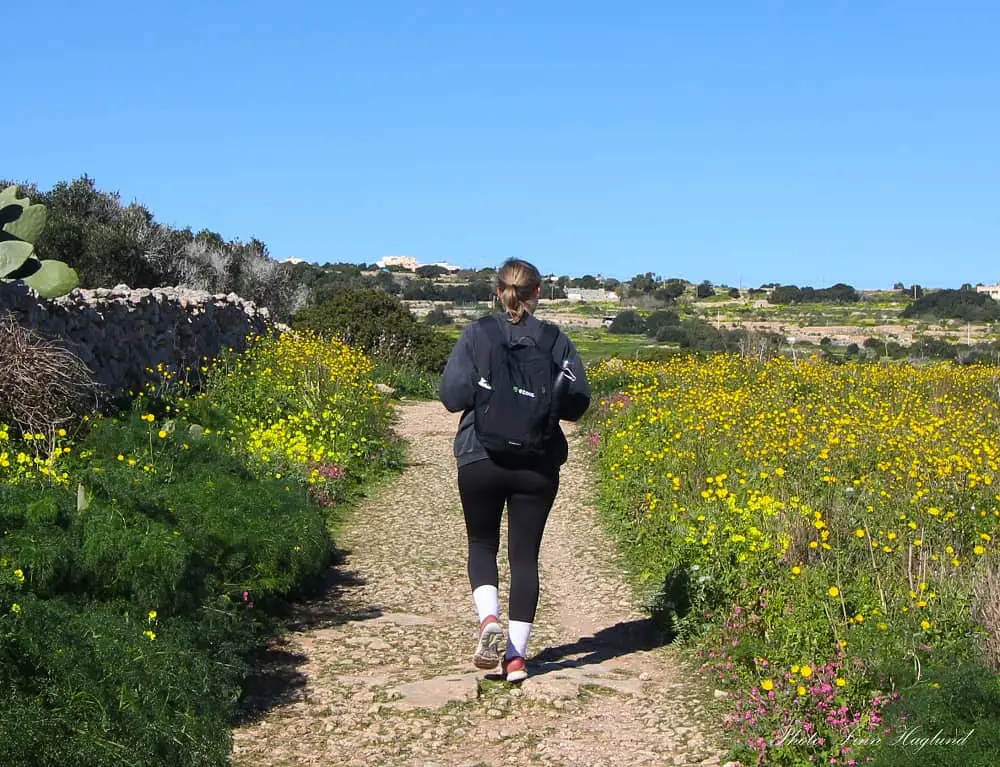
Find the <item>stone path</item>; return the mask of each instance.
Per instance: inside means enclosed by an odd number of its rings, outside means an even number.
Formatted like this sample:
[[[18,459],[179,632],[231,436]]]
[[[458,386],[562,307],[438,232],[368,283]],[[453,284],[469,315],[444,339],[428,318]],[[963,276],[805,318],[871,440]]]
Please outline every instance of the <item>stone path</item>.
[[[418,765],[422,767],[534,764],[562,767],[590,765],[719,765],[723,749],[706,733],[717,732],[709,693],[693,672],[683,667],[676,650],[660,645],[655,632],[635,606],[631,592],[614,563],[614,546],[603,533],[592,502],[583,445],[571,434],[571,459],[563,470],[560,493],[547,527],[542,549],[541,602],[529,653],[535,653],[528,680],[519,686],[507,685],[493,673],[476,671],[470,662],[477,625],[467,579],[465,539],[451,447],[457,419],[436,403],[403,404],[398,431],[410,443],[408,467],[402,475],[359,506],[338,543],[346,552],[343,564],[331,571],[329,587],[323,597],[299,607],[286,637],[270,648],[261,664],[267,673],[252,700],[259,710],[234,732],[233,762],[239,767],[290,767],[300,765]],[[506,568],[501,568],[501,605],[505,605]]]

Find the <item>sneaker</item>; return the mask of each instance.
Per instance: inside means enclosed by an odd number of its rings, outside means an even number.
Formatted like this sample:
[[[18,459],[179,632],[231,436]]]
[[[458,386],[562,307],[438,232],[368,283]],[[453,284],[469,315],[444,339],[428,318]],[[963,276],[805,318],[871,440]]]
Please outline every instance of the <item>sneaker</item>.
[[[507,682],[519,682],[524,680],[528,677],[525,658],[518,656],[514,656],[503,661],[502,667],[505,678]]]
[[[474,666],[481,669],[493,669],[499,664],[500,660],[498,649],[503,637],[503,632],[496,616],[489,616],[481,623],[479,637],[473,659]]]

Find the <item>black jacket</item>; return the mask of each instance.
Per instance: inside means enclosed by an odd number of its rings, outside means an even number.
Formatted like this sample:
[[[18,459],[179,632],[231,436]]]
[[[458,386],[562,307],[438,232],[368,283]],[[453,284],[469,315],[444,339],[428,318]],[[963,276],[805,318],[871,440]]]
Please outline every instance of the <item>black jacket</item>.
[[[481,375],[476,369],[476,360],[481,358],[477,353],[480,345],[489,343],[489,339],[478,323],[473,323],[464,329],[449,358],[440,383],[440,399],[449,412],[463,412],[454,444],[454,451],[459,467],[488,457],[475,432],[473,407],[476,385]],[[584,368],[570,339],[561,330],[553,348],[553,359],[557,366],[568,360],[577,380],[570,384],[559,413],[561,420],[575,421],[581,417],[589,407],[591,392]],[[542,322],[527,312],[519,323],[514,324],[502,316],[500,324],[508,341],[528,338],[536,342],[541,333]],[[555,468],[565,462],[568,452],[565,436],[557,424],[549,460]]]

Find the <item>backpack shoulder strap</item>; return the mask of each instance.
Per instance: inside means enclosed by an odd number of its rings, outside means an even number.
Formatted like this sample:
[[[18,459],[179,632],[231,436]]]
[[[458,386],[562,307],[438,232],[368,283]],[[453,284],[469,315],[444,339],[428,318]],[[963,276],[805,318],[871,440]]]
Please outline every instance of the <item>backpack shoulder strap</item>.
[[[505,344],[506,340],[499,325],[498,318],[494,316],[486,316],[479,319],[478,323],[486,336],[486,342],[477,345],[476,363],[477,371],[483,378],[489,379],[491,354],[493,347]]]
[[[478,320],[492,344],[500,345],[506,343],[506,339],[499,325],[499,318],[493,315],[483,317]]]
[[[558,340],[560,331],[556,325],[548,322],[543,322],[538,345],[541,350],[551,355],[555,345]]]

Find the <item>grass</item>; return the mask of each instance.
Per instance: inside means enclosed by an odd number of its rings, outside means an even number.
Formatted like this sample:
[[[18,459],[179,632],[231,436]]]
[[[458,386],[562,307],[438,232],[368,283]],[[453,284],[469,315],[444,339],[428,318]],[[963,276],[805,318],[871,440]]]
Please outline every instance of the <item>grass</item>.
[[[650,346],[651,340],[644,335],[617,335],[611,334],[604,328],[598,329],[573,329],[566,332],[576,347],[581,359],[585,363],[595,362],[603,358],[616,357],[640,358],[642,348]]]
[[[640,359],[655,348],[670,348],[656,343],[644,335],[612,335],[604,328],[563,328],[576,347],[582,360],[587,363],[610,357],[627,357]],[[437,327],[437,332],[444,334],[453,343],[457,341],[463,328],[452,326]]]
[[[393,389],[392,397],[396,399],[404,398],[422,400],[430,400],[438,398],[438,391],[439,375],[410,365],[386,362],[376,362],[372,374],[374,380]]]
[[[739,316],[746,319],[786,322],[792,325],[810,325],[814,326],[837,325],[883,324],[888,323],[901,324],[898,317],[899,312],[904,308],[903,304],[894,305],[878,303],[861,302],[857,304],[847,305],[823,304],[818,303],[791,305],[767,305],[754,307],[747,304],[733,305],[728,314],[723,311],[723,316]]]
[[[741,299],[735,299],[724,293],[696,299],[697,303],[725,303]]]

